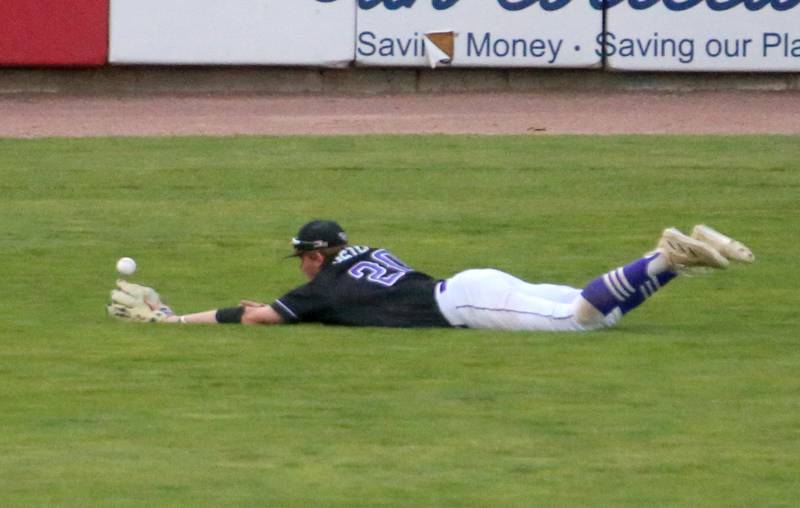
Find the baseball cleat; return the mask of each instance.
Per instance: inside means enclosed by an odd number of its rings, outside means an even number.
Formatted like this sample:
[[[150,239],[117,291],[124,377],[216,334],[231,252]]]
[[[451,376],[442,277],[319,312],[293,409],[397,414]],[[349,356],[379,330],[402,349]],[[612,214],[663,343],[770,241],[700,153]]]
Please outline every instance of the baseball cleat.
[[[723,269],[729,265],[729,261],[712,246],[704,242],[686,235],[675,228],[669,228],[664,230],[657,247],[667,258],[670,264],[676,269],[695,267],[705,267]]]
[[[747,263],[754,263],[755,257],[750,249],[740,242],[721,233],[706,225],[701,224],[694,226],[691,237],[701,241],[713,247],[727,259]]]

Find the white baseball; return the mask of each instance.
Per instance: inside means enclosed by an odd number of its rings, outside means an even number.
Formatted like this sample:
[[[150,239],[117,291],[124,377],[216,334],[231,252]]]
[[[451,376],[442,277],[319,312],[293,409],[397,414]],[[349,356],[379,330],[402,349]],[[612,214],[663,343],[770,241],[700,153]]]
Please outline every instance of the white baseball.
[[[129,257],[122,257],[117,261],[116,268],[119,274],[127,276],[132,275],[136,270],[137,266],[135,260]]]

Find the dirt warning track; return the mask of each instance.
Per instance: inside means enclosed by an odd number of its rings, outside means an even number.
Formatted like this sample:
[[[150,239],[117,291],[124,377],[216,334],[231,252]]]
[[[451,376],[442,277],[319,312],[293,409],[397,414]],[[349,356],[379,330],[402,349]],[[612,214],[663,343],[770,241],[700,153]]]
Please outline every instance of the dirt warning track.
[[[774,92],[732,91],[675,93],[657,92],[546,92],[539,93],[477,93],[370,95],[254,95],[250,94],[97,96],[45,94],[0,96],[0,137],[50,137],[201,135],[308,135],[422,133],[533,134],[800,134],[800,92]]]

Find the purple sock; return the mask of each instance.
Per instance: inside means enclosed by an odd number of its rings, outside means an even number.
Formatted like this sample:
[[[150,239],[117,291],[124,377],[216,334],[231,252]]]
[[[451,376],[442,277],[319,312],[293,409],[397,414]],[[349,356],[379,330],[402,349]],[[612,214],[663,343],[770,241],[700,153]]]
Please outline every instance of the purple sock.
[[[639,259],[623,267],[611,271],[591,281],[583,290],[582,296],[606,316],[618,306],[623,314],[628,313],[642,303],[664,285],[677,276],[677,272],[665,271],[650,277],[647,272],[647,266],[656,255]]]

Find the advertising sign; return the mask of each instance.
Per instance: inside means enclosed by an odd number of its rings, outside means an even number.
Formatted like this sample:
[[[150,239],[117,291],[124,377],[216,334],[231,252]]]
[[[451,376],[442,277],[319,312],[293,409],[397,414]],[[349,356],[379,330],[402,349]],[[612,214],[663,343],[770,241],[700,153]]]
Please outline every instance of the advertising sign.
[[[354,60],[355,0],[111,0],[110,31],[110,61],[114,63],[137,64],[179,64],[302,65],[335,67],[346,66]]]
[[[711,71],[800,71],[800,0],[608,0],[606,37],[597,41],[598,53],[606,53],[608,68],[620,70]]]
[[[602,32],[603,12],[584,0],[359,0],[356,33],[356,61],[358,65],[379,66],[427,66],[450,65],[454,67],[596,67],[603,61],[595,50],[596,40]]]

